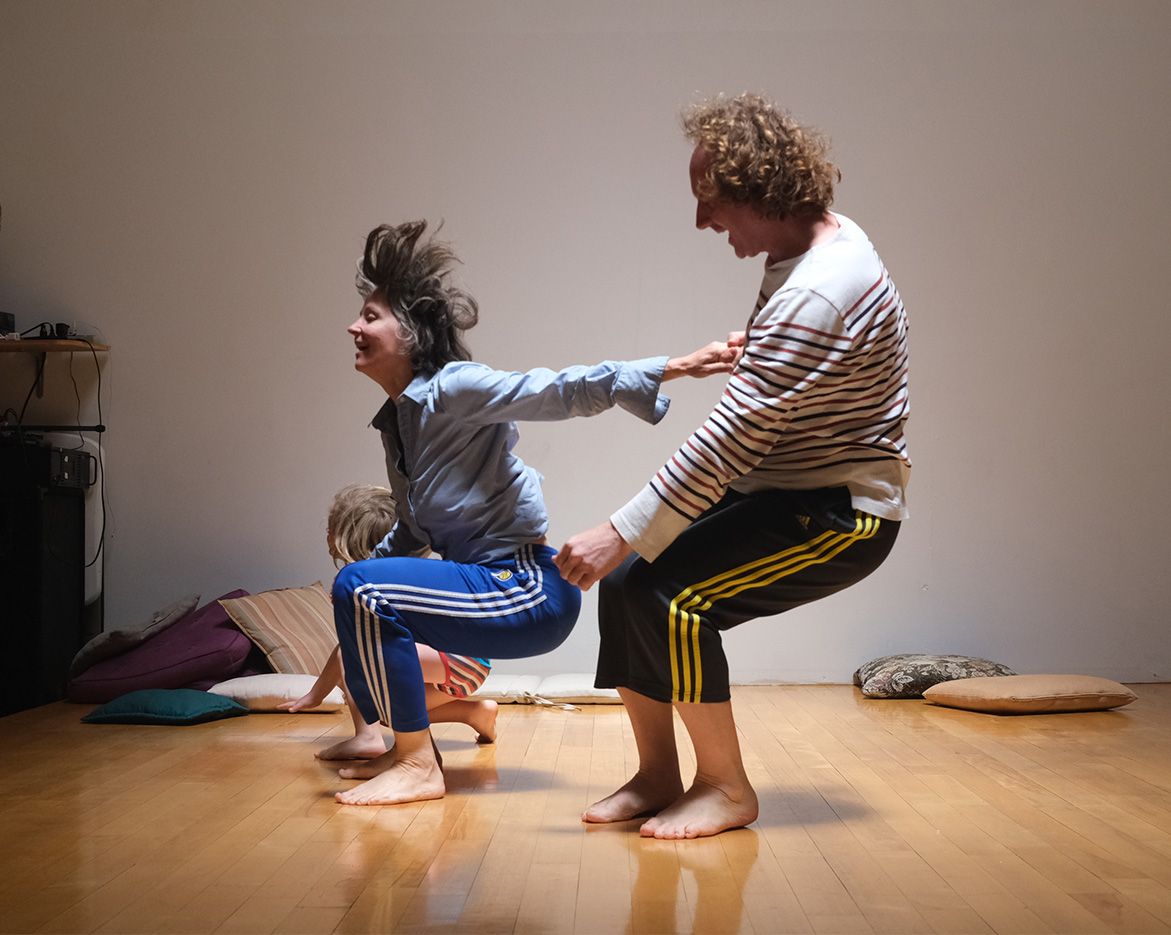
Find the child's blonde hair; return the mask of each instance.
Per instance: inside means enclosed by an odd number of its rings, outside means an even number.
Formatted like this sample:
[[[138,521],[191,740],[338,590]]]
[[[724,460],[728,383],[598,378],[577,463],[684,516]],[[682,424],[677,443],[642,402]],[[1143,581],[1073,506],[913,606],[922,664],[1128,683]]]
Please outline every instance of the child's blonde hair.
[[[374,485],[352,484],[343,488],[335,495],[328,514],[327,525],[330,553],[337,567],[370,557],[376,547],[393,527],[396,518],[394,497],[389,489]]]

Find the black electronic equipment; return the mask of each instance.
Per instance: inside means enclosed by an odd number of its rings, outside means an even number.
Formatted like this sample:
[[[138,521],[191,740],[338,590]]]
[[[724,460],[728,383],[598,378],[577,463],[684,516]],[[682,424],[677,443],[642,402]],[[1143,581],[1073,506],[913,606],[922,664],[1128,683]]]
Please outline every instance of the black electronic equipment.
[[[0,443],[0,716],[63,698],[69,665],[83,641],[85,542],[85,487],[92,472],[85,453],[65,450],[24,438],[8,438]]]
[[[96,481],[96,459],[87,452],[60,448],[41,443],[36,436],[22,440],[0,441],[0,488],[7,490],[22,486],[87,488]]]

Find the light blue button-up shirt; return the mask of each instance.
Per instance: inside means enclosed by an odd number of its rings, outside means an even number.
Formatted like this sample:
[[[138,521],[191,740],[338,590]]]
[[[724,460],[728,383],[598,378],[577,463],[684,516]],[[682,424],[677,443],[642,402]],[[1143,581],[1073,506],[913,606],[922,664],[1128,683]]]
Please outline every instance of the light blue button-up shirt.
[[[519,435],[514,421],[548,421],[595,415],[616,405],[654,425],[665,415],[670,401],[659,393],[666,356],[627,362],[606,361],[593,366],[575,366],[559,371],[502,372],[474,362],[451,362],[434,374],[416,376],[397,400],[388,400],[371,421],[382,437],[390,486],[396,501],[397,523],[375,552],[380,556],[425,554],[429,548],[454,563],[485,562],[511,556],[519,546],[541,540],[548,528],[547,513],[541,489],[541,475],[512,452]]]

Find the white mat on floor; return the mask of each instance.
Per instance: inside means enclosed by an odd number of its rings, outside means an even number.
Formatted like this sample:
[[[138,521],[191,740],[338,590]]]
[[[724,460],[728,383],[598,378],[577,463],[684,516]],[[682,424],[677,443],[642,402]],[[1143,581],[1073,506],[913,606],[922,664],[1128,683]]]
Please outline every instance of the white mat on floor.
[[[492,671],[474,696],[492,699],[502,703],[545,704],[621,704],[617,690],[594,688],[594,673],[568,673],[544,677],[533,675],[513,675]]]

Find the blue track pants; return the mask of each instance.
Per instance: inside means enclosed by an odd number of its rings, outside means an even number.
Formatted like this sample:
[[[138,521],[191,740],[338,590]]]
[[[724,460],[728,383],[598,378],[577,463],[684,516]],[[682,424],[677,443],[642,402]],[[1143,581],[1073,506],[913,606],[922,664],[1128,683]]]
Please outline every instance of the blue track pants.
[[[346,566],[338,573],[333,586],[334,616],[348,691],[368,723],[385,723],[402,732],[421,730],[429,726],[422,675],[415,643],[422,643],[444,652],[494,659],[521,658],[549,652],[565,640],[577,620],[581,598],[579,590],[563,580],[552,561],[555,550],[544,545],[522,546],[512,557],[482,564],[465,564],[421,558],[369,559]]]

